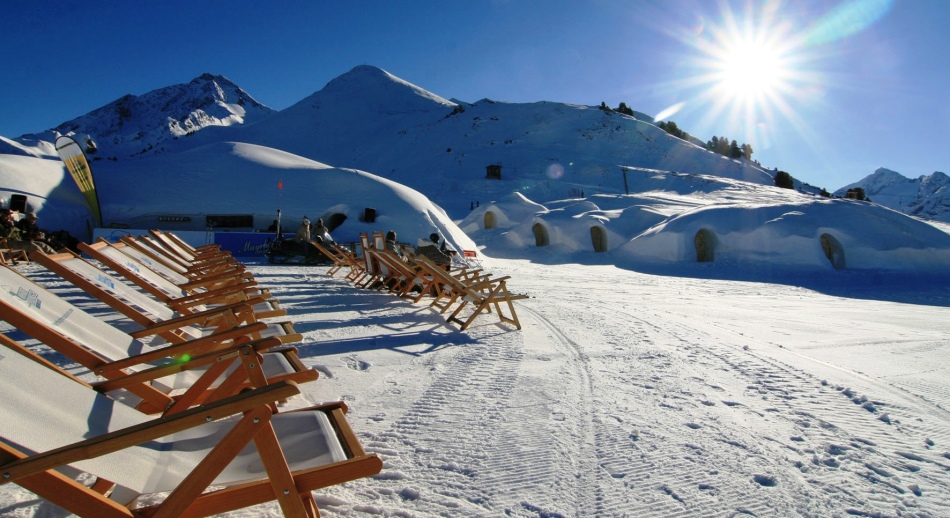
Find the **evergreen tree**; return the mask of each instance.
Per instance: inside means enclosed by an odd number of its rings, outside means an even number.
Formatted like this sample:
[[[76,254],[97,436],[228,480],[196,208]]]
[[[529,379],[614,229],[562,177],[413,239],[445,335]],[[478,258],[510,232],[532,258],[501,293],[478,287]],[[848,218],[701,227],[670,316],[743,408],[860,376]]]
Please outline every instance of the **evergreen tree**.
[[[753,152],[751,145],[744,143],[741,146],[742,156],[746,159],[751,161],[751,157]]]
[[[660,128],[664,130],[668,133],[681,139],[685,139],[689,136],[686,132],[678,128],[678,127],[674,121],[661,121],[656,125]]]
[[[774,178],[775,185],[782,188],[794,189],[794,180],[792,176],[788,173],[784,171],[778,171]]]
[[[725,156],[729,156],[729,141],[725,136],[720,136],[716,150],[717,153]]]
[[[623,114],[633,116],[634,114],[632,109],[627,106],[624,102],[620,102],[619,107],[614,111],[616,111]]]
[[[866,197],[866,193],[864,189],[860,187],[857,187],[846,190],[846,197],[851,199],[855,199],[861,201],[871,201]]]
[[[729,152],[728,156],[735,159],[742,157],[742,151],[735,140],[732,140],[730,145]]]

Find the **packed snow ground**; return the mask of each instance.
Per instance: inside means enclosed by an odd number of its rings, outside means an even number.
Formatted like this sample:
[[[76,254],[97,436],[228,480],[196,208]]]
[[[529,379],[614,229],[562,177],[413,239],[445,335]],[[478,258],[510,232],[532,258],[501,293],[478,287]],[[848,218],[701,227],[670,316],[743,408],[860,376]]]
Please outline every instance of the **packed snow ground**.
[[[950,284],[874,273],[832,272],[772,283],[652,275],[605,265],[544,265],[524,260],[484,259],[484,267],[498,275],[510,275],[509,288],[531,296],[517,303],[521,332],[486,315],[462,333],[432,309],[326,276],[326,267],[254,264],[251,269],[262,285],[270,287],[304,337],[299,355],[322,373],[289,407],[342,399],[350,405],[349,420],[367,448],[385,457],[381,475],[316,492],[323,516],[950,516],[950,320]],[[60,516],[67,514],[14,485],[0,487],[0,516]],[[33,277],[64,290],[62,283],[36,265],[18,267]],[[280,514],[275,504],[230,513],[238,517]],[[714,277],[720,265],[691,265]],[[74,303],[99,307],[74,293]]]

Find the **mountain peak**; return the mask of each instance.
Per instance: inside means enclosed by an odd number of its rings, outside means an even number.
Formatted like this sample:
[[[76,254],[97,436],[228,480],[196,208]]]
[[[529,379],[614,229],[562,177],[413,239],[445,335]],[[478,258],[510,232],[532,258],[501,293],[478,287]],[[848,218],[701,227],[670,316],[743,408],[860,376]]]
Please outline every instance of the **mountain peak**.
[[[868,197],[876,203],[916,216],[944,221],[950,220],[950,191],[947,187],[950,183],[950,177],[938,171],[930,175],[923,175],[915,179],[910,179],[895,171],[881,167],[872,174],[857,182],[848,185],[836,191],[834,195],[843,196],[849,188],[859,187],[863,189]]]
[[[374,113],[387,114],[398,114],[442,110],[456,104],[437,95],[397,77],[382,69],[371,65],[359,65],[327,83],[325,87],[296,105],[305,105],[317,108],[334,106],[351,110],[367,109]]]
[[[211,126],[229,126],[253,122],[267,117],[276,112],[257,101],[233,82],[223,76],[205,73],[186,83],[160,88],[138,96],[127,94],[112,102],[85,115],[69,121],[39,135],[25,135],[15,140],[23,142],[36,139],[54,141],[57,135],[88,134],[98,143],[100,157],[118,158],[162,152],[165,143]]]

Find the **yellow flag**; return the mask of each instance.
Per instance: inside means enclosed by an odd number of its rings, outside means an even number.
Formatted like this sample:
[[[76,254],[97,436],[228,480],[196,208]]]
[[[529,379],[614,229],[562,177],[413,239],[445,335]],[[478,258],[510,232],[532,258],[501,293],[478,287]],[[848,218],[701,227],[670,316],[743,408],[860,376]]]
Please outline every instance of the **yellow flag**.
[[[56,141],[55,146],[61,158],[80,190],[86,198],[98,226],[102,227],[102,221],[99,204],[90,166],[81,147],[73,138],[66,136],[59,136]]]

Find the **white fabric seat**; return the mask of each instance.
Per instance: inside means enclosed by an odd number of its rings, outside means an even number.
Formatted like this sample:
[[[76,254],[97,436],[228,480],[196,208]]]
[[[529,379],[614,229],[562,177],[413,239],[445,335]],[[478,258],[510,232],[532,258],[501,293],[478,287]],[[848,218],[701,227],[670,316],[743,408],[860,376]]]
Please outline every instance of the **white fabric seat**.
[[[147,416],[75,382],[27,358],[8,351],[0,352],[0,439],[22,451],[32,453],[42,452],[148,422]],[[209,452],[233,426],[235,419],[216,421],[99,457],[72,463],[73,467],[117,483],[127,490],[112,493],[125,506],[140,494],[172,491]],[[280,445],[292,471],[345,461],[347,457],[333,428],[323,411],[309,411],[275,414],[272,420]],[[215,485],[230,485],[268,477],[252,441],[214,480]]]
[[[18,321],[25,323],[36,329],[48,330],[93,353],[100,362],[115,362],[142,354],[159,352],[164,348],[157,348],[132,336],[77,307],[6,266],[0,266],[0,306],[3,310],[3,318],[16,326]],[[209,367],[198,367],[154,380],[152,385],[166,392],[177,389],[191,387]],[[263,353],[263,365],[265,374],[290,376],[298,372],[280,353]],[[158,366],[180,363],[177,359],[165,356],[153,360],[129,365],[125,370],[133,372],[139,372]],[[48,336],[33,336],[56,349],[55,340]],[[95,371],[96,365],[89,364],[78,358],[71,358]]]

